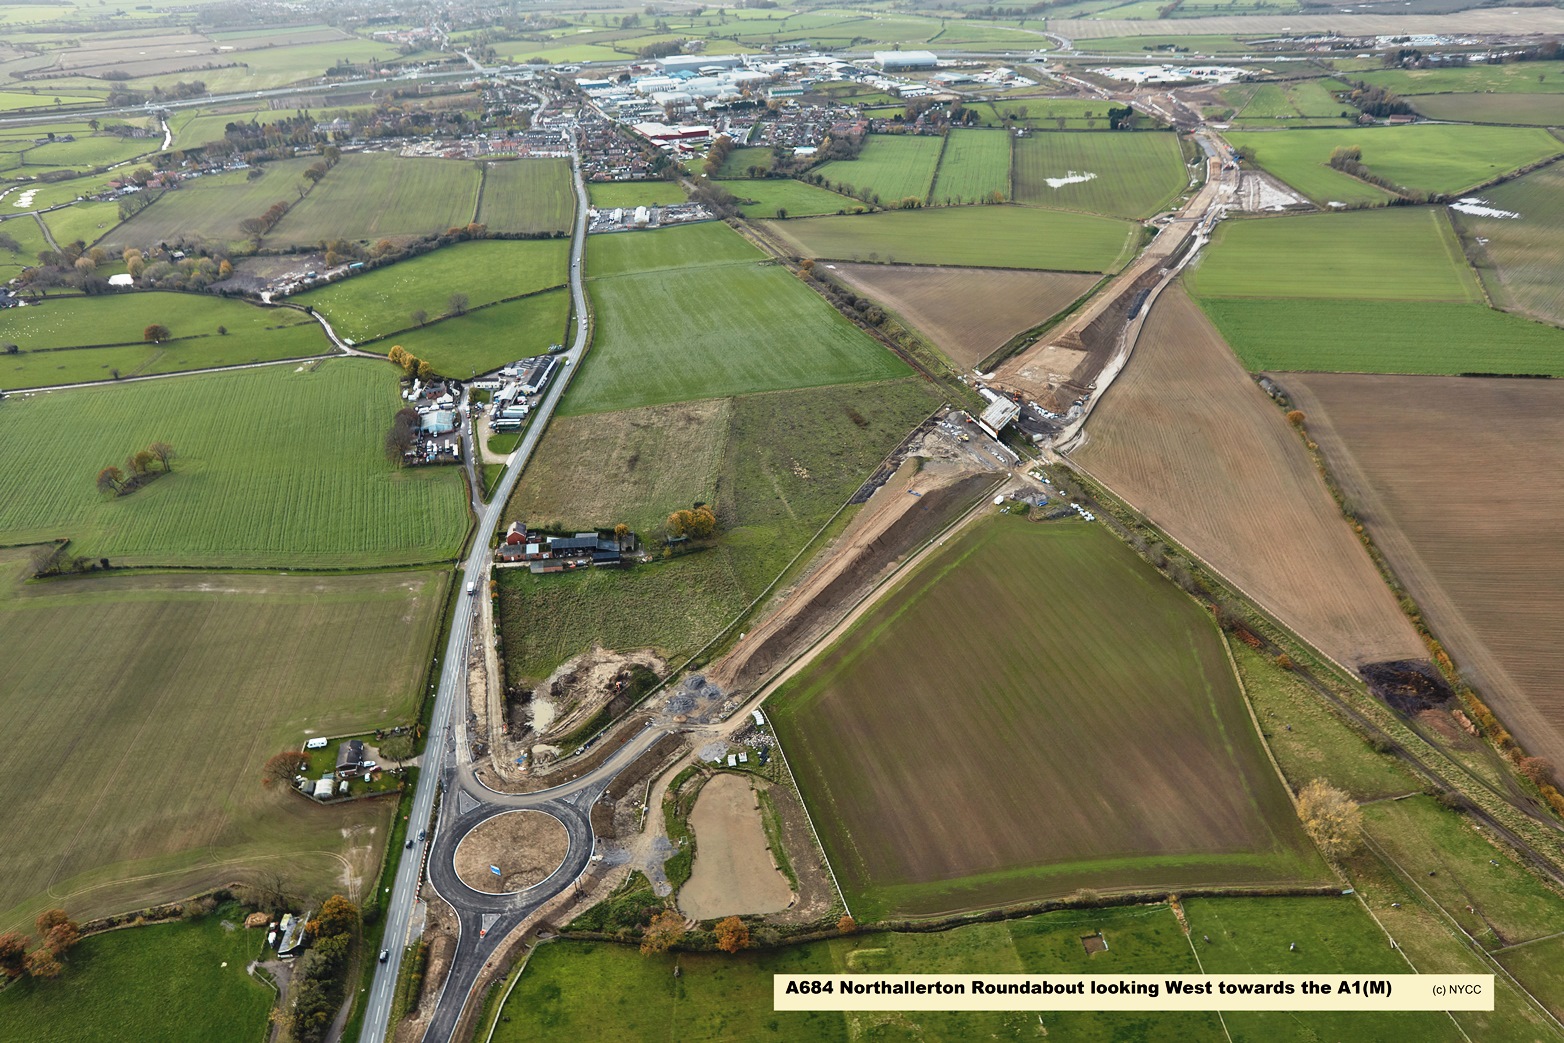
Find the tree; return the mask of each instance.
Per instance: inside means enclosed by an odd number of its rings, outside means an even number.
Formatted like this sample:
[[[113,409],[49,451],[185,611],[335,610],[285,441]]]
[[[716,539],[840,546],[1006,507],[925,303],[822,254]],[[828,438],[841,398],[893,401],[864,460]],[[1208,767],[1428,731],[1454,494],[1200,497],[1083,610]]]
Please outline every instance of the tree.
[[[157,458],[165,472],[171,471],[171,462],[177,455],[175,448],[169,443],[159,441],[150,444],[147,449]]]
[[[54,927],[70,923],[68,915],[64,909],[56,907],[46,910],[38,915],[35,921],[35,930],[41,936],[47,936]]]
[[[686,932],[685,920],[676,910],[666,909],[653,917],[649,925],[644,929],[640,950],[643,957],[666,952],[683,937]]]
[[[748,926],[736,916],[731,916],[717,923],[715,930],[717,948],[725,952],[736,953],[749,947],[751,943]]]
[[[839,933],[845,935],[851,934],[855,932],[857,928],[856,922],[850,914],[844,914],[839,920],[837,925]]]
[[[667,522],[668,529],[674,536],[685,536],[695,539],[708,538],[714,534],[716,527],[716,518],[711,508],[705,504],[698,504],[693,509],[676,511],[669,515]]]
[[[70,951],[81,938],[79,927],[75,922],[68,920],[51,928],[49,932],[43,936],[42,944],[58,957],[62,957]]]
[[[27,940],[25,936],[14,932],[0,933],[0,978],[13,979],[20,977],[25,971],[25,961]]]
[[[316,939],[327,939],[351,934],[359,925],[360,913],[358,907],[341,895],[333,895],[324,902],[316,918],[309,925],[310,932]]]
[[[96,486],[100,493],[109,494],[115,494],[121,489],[124,483],[124,474],[118,467],[110,466],[100,471],[97,477]]]
[[[126,462],[126,469],[132,474],[138,476],[147,475],[157,458],[151,451],[144,449],[128,455]]]
[[[390,737],[380,744],[379,751],[382,756],[401,762],[411,758],[414,753],[414,743],[411,735],[403,734]]]
[[[415,324],[419,326],[425,325],[428,319],[428,312],[423,309],[416,309],[411,313],[411,317]]]
[[[469,296],[462,292],[453,292],[448,298],[448,314],[458,316],[465,314],[470,304]]]
[[[1540,786],[1554,784],[1555,768],[1552,762],[1545,757],[1530,756],[1522,759],[1517,766],[1521,774],[1535,785]]]
[[[1306,418],[1304,413],[1299,410],[1291,410],[1286,415],[1287,421],[1297,427],[1302,427]]]
[[[1361,810],[1348,794],[1322,779],[1316,779],[1305,786],[1298,795],[1297,811],[1305,829],[1326,857],[1334,859],[1350,854],[1358,845],[1361,833],[1362,815]]]
[[[169,328],[161,324],[155,323],[147,326],[142,333],[144,341],[156,344],[166,341],[171,335]]]
[[[59,976],[63,970],[63,966],[52,951],[47,948],[38,948],[27,954],[23,961],[27,974],[35,978],[53,978]]]
[[[263,768],[263,785],[269,787],[275,782],[290,783],[306,760],[305,754],[298,750],[288,750],[277,754],[268,759]]]
[[[400,465],[406,453],[416,445],[420,421],[417,411],[409,407],[403,407],[394,417],[386,436],[384,448],[388,459]]]

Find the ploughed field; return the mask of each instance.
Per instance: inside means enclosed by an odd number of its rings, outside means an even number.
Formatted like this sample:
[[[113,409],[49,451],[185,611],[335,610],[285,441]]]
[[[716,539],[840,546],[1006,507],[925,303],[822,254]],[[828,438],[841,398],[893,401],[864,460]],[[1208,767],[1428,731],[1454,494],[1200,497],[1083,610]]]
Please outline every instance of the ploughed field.
[[[1088,274],[1014,271],[896,265],[841,265],[828,273],[866,297],[877,301],[928,337],[959,368],[974,367],[1013,336],[1042,323],[1075,301],[1098,281]]]
[[[1216,331],[1178,286],[1166,290],[1153,308],[1127,367],[1107,392],[1086,425],[1087,442],[1071,458],[1178,542],[1206,561],[1314,647],[1345,664],[1424,657],[1423,646],[1316,473],[1298,434],[1288,427],[1282,412],[1242,369]]]
[[[1206,614],[1104,529],[1080,522],[1041,525],[1003,516],[982,521],[951,540],[773,698],[769,710],[851,908],[864,918],[932,915],[1025,901],[1091,887],[1108,891],[1318,881],[1324,874],[1261,747],[1214,625]]]
[[[63,905],[80,919],[184,896],[270,868],[303,893],[364,886],[377,869],[388,823],[384,802],[361,802],[330,810],[261,782],[263,764],[274,752],[300,746],[306,734],[340,735],[403,719],[411,712],[432,647],[449,573],[441,570],[329,577],[193,573],[90,577],[22,585],[28,551],[16,548],[0,557],[0,685],[0,705],[13,740],[0,755],[0,772],[8,781],[6,831],[29,840],[0,848],[0,930],[13,928],[47,905]]]
[[[1332,471],[1450,655],[1529,753],[1564,762],[1564,705],[1556,681],[1564,661],[1556,639],[1564,614],[1564,522],[1564,488],[1557,479],[1564,462],[1564,390],[1556,381],[1290,374],[1277,377],[1308,416],[1310,433],[1322,447]]]

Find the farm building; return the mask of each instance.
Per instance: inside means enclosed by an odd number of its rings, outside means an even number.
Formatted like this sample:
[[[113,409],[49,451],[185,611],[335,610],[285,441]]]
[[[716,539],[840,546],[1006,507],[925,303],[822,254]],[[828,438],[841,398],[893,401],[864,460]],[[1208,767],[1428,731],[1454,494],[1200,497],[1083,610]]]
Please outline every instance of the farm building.
[[[362,768],[365,758],[365,746],[362,740],[353,739],[340,743],[336,763],[336,774],[340,777],[350,776],[358,773]]]
[[[456,430],[456,413],[450,409],[435,409],[423,414],[420,419],[420,432],[424,434],[446,434]]]
[[[875,61],[883,71],[930,69],[937,67],[938,59],[931,51],[878,51],[873,54]]]
[[[311,791],[311,796],[317,800],[329,800],[334,794],[335,781],[330,775],[315,781]]]
[[[281,935],[277,945],[277,955],[283,959],[291,959],[304,949],[305,933],[308,915],[299,918],[288,912],[283,917],[280,924]]]
[[[519,544],[525,544],[527,540],[527,532],[525,527],[520,521],[510,523],[504,538],[504,544],[508,546],[515,546]]]

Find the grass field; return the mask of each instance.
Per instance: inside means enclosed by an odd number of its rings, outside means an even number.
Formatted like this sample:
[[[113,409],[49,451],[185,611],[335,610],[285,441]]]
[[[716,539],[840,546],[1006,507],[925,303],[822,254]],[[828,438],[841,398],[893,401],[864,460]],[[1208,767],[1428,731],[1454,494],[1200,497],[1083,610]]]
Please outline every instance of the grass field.
[[[949,134],[933,188],[930,193],[931,199],[943,203],[977,202],[996,193],[1001,200],[1011,198],[1011,148],[1010,133],[1001,131],[955,130]]]
[[[633,946],[588,942],[556,942],[538,948],[509,999],[494,1038],[499,1043],[597,1033],[638,1040],[727,1040],[746,1037],[803,1042],[893,1039],[959,1040],[1053,1038],[1091,1043],[1196,1041],[1218,1043],[1226,1038],[1215,1013],[1045,1012],[1040,1019],[1036,1012],[769,1012],[773,973],[1198,973],[1198,965],[1172,913],[1164,904],[1130,908],[1061,911],[1016,920],[966,925],[942,932],[909,934],[871,933],[730,955],[688,952],[642,958]],[[1109,950],[1087,955],[1081,938],[1101,931]],[[599,983],[591,993],[576,986],[581,980]]]
[[[468,525],[462,481],[454,468],[396,470],[383,456],[383,434],[399,403],[393,370],[384,363],[335,358],[307,369],[284,366],[6,400],[0,419],[0,538],[7,544],[71,536],[75,553],[111,557],[118,563],[309,566],[388,565],[452,557]],[[126,497],[104,499],[93,487],[98,470],[157,440],[168,441],[180,454],[173,473]],[[42,430],[57,432],[46,440],[35,436]]]
[[[181,372],[214,367],[325,355],[332,350],[318,326],[311,322],[263,332],[222,336],[210,333],[156,345],[146,344],[36,351],[0,356],[0,388],[12,390],[109,380],[122,377]]]
[[[870,135],[857,159],[830,161],[813,170],[827,179],[828,187],[847,186],[847,190],[868,191],[888,205],[906,198],[927,199],[944,143],[939,137]]]
[[[1432,302],[1213,299],[1202,300],[1202,306],[1248,369],[1337,372],[1455,374],[1467,372],[1564,375],[1564,331],[1476,304]]]
[[[1337,480],[1357,505],[1377,543],[1466,678],[1477,687],[1529,753],[1564,760],[1564,735],[1559,725],[1564,704],[1553,681],[1562,663],[1554,636],[1560,623],[1556,592],[1564,581],[1564,561],[1559,557],[1558,520],[1564,513],[1564,494],[1554,477],[1564,462],[1563,388],[1559,382],[1318,374],[1278,377],[1308,416],[1311,436],[1318,441]],[[1445,466],[1459,453],[1462,496],[1429,496],[1449,476]]]
[[[1023,207],[983,206],[931,209],[845,217],[825,217],[764,226],[805,256],[840,260],[1064,270],[1082,272],[1115,271],[1127,261],[1138,240],[1136,228],[1126,222],[1096,216]]]
[[[1169,133],[1113,133],[1069,132],[1032,134],[1015,142],[1015,198],[1018,202],[1093,212],[1116,217],[1143,218],[1165,209],[1190,182],[1176,135]],[[1054,186],[1047,179],[1060,180],[1092,175],[1091,179]]]
[[[1227,136],[1234,148],[1253,147],[1259,165],[1317,202],[1379,202],[1388,197],[1386,192],[1328,167],[1334,148],[1352,146],[1362,148],[1362,162],[1374,173],[1407,190],[1452,194],[1564,151],[1564,143],[1543,129],[1435,124],[1419,124],[1402,127],[1354,128],[1235,133]]]
[[[1403,95],[1422,95],[1446,93],[1555,94],[1564,93],[1564,62],[1524,62],[1497,64],[1476,64],[1458,68],[1400,69],[1367,72],[1358,77],[1366,82],[1383,87]]]
[[[1107,101],[1075,98],[1022,97],[1002,101],[965,103],[964,108],[976,112],[983,121],[985,127],[1018,126],[1048,130],[1106,129],[1108,125],[1107,109],[1111,106]]]
[[[488,240],[460,243],[293,297],[292,302],[312,306],[328,318],[339,335],[363,342],[418,325],[411,313],[420,309],[433,319],[448,313],[450,292],[459,289],[474,307],[566,284],[570,243],[567,239],[527,241]]]
[[[594,236],[590,239],[584,264],[587,274],[594,278],[714,265],[758,261],[767,256],[742,237],[716,222],[703,222],[650,231],[641,231]]]
[[[770,712],[851,908],[867,919],[890,915],[934,915],[1065,894],[1084,886],[1109,890],[1322,880],[1323,871],[1262,751],[1215,628],[1202,611],[1100,527],[1076,521],[1044,526],[996,517],[965,531],[896,588],[770,701]],[[1047,830],[1035,830],[1020,809],[1037,801],[1049,806]],[[1100,748],[1131,771],[1092,772],[1093,751]]]
[[[654,647],[670,658],[691,655],[742,611],[869,476],[880,460],[938,404],[925,382],[909,379],[884,383],[759,394],[555,419],[506,509],[505,518],[574,531],[624,521],[650,541],[659,537],[666,514],[701,499],[716,505],[721,536],[713,549],[634,569],[533,577],[522,570],[501,570],[501,620],[508,676],[540,678],[596,641],[615,649]]]
[[[475,164],[441,159],[404,158],[384,153],[346,155],[306,198],[297,201],[265,241],[272,245],[307,245],[337,238],[368,240],[388,236],[433,234],[474,221],[480,176]]]
[[[1214,240],[1187,275],[1190,292],[1201,297],[1226,297],[1420,300],[1483,303],[1482,293],[1443,208],[1405,207],[1339,214],[1310,214],[1258,220],[1223,221]]]
[[[565,340],[571,304],[569,290],[561,287],[518,300],[486,307],[459,317],[434,322],[425,327],[404,332],[375,344],[374,349],[389,351],[392,344],[399,344],[416,356],[429,362],[441,374],[463,379],[491,371],[516,360],[541,354]]]
[[[1479,273],[1496,305],[1538,319],[1564,325],[1564,214],[1556,204],[1564,187],[1564,167],[1555,164],[1484,192],[1481,198],[1492,208],[1519,214],[1518,218],[1484,218],[1451,211],[1451,218],[1468,242],[1480,236],[1488,241],[1478,246]]]
[[[300,311],[278,308],[266,308],[207,295],[158,292],[81,297],[50,298],[40,305],[6,311],[0,322],[0,336],[27,351],[94,345],[143,343],[143,331],[154,322],[168,327],[173,338],[218,337],[217,326],[226,326],[230,338],[256,337],[292,327],[313,327],[323,350],[328,347],[316,323]]]
[[[1133,361],[1104,397],[1089,424],[1090,441],[1072,458],[1242,589],[1298,635],[1344,664],[1423,657],[1422,644],[1337,509],[1297,436],[1273,402],[1250,379],[1198,308],[1176,287],[1162,294],[1149,317]]]
[[[684,202],[687,197],[681,186],[677,182],[657,181],[631,181],[627,182],[590,182],[588,188],[591,205],[598,209],[631,208],[641,205],[653,206]]]
[[[275,992],[245,972],[249,962],[262,956],[264,930],[227,930],[222,922],[239,923],[245,910],[227,905],[200,920],[117,931],[91,937],[71,952],[68,971],[59,980],[26,979],[0,994],[0,1035],[14,1043],[59,1043],[120,1038],[157,1039],[173,1043],[206,1043],[214,1039],[256,1040],[264,1033]]]
[[[272,753],[299,744],[306,731],[335,736],[409,718],[434,640],[449,574],[442,570],[323,578],[224,574],[101,576],[26,585],[19,583],[26,553],[6,551],[0,644],[9,667],[0,683],[0,696],[16,739],[0,760],[13,796],[7,828],[34,841],[0,851],[0,925],[12,928],[45,905],[62,905],[81,919],[176,897],[272,868],[310,895],[327,888],[358,887],[378,868],[388,808],[371,803],[328,809],[260,784],[261,767]],[[169,764],[178,764],[181,784],[168,781]],[[63,772],[74,781],[68,788],[56,784]]]
[[[84,170],[105,167],[158,151],[162,139],[136,138],[123,138],[104,132],[79,136],[73,141],[55,141],[29,148],[22,154],[24,166],[51,169],[66,169]]]
[[[593,348],[560,408],[564,416],[764,390],[819,386],[891,378],[908,372],[905,365],[808,290],[786,268],[744,260],[699,268],[596,277],[589,282],[596,312],[597,334]],[[728,237],[748,251],[754,249],[720,224],[702,227],[594,238],[589,245],[588,271],[595,271],[596,253],[606,254],[604,267],[612,270],[630,262],[615,244],[623,238],[644,263],[661,265],[695,245]],[[667,236],[667,252],[658,250]]]
[[[770,170],[774,164],[773,150],[768,147],[740,147],[732,150],[725,159],[717,174],[718,178],[746,178]]]
[[[1404,957],[1388,945],[1385,935],[1355,900],[1340,898],[1201,899],[1191,899],[1184,905],[1203,972],[1213,974],[1332,974],[1340,972],[1364,974],[1408,974],[1413,970]],[[1222,1015],[1227,1030],[1235,1040],[1405,1039],[1458,1041],[1467,1038],[1446,1015],[1438,1012],[1274,1012],[1228,1011]]]
[[[890,265],[840,265],[832,274],[863,295],[877,301],[925,335],[959,368],[973,367],[1015,335],[1041,323],[1076,300],[1098,281],[1095,276],[1083,274]]]
[[[1479,123],[1557,127],[1564,126],[1564,94],[1519,95],[1515,94],[1436,94],[1408,98],[1420,115],[1430,119]]]
[[[477,220],[497,232],[566,232],[570,230],[576,202],[574,185],[569,161],[565,159],[527,159],[484,164],[480,203],[477,209]]]
[[[723,186],[741,201],[740,211],[747,218],[794,217],[816,216],[861,210],[866,206],[859,201],[821,188],[790,179],[760,179],[725,182]]]
[[[218,243],[242,242],[241,221],[262,215],[273,203],[297,200],[296,184],[311,161],[304,159],[290,159],[264,164],[256,168],[264,173],[252,182],[244,172],[205,177],[166,194],[107,235],[102,245],[109,249],[149,246],[181,236],[208,239]]]
[[[22,267],[37,264],[38,254],[50,248],[36,219],[29,215],[0,222],[0,233],[16,243],[19,249],[11,250],[8,245],[0,248],[0,273],[7,279],[15,276]]]
[[[45,222],[54,238],[62,247],[78,241],[89,246],[95,243],[118,225],[120,221],[117,203],[103,201],[86,201],[43,215]]]

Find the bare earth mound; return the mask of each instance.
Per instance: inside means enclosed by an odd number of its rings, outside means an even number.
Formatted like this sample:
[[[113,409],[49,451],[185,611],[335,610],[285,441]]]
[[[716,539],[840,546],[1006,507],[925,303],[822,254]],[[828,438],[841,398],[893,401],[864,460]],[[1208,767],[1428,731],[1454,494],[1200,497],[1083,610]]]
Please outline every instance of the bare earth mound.
[[[1475,684],[1528,752],[1564,763],[1564,692],[1558,684],[1564,661],[1557,634],[1564,625],[1564,417],[1564,383],[1542,380],[1288,373],[1284,386],[1308,416],[1309,430],[1325,451],[1329,465],[1387,558],[1464,674]]]
[[[472,889],[488,893],[516,892],[544,881],[563,865],[569,842],[565,827],[553,816],[537,811],[518,811],[501,814],[479,824],[459,844],[454,856],[454,867],[459,878]],[[491,867],[498,867],[502,872],[496,875]]]
[[[1372,661],[1426,658],[1426,650],[1340,513],[1284,416],[1242,368],[1214,328],[1178,285],[1161,295],[1125,371],[1109,389],[1087,426],[1088,443],[1073,455],[1077,463],[1254,598],[1312,645],[1349,667]]]
[[[699,921],[740,914],[772,913],[787,908],[793,897],[788,881],[776,868],[770,853],[753,791],[745,777],[724,773],[716,776],[704,786],[690,815],[690,823],[698,845],[690,879],[679,891],[680,910]]]
[[[907,266],[840,264],[834,273],[859,293],[879,301],[929,337],[958,366],[973,367],[1015,335],[1040,324],[1063,309],[1094,285],[1098,277],[1085,274]]]

